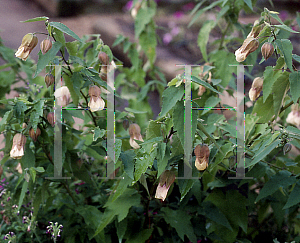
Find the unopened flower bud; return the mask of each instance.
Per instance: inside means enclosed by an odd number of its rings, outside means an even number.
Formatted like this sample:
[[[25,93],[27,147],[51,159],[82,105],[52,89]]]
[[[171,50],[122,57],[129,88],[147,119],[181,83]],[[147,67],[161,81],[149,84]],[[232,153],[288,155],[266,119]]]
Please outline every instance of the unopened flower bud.
[[[256,20],[253,25],[251,32],[248,34],[247,38],[250,37],[256,38],[259,34],[262,29],[263,29],[264,25],[265,24],[259,24],[259,20]]]
[[[130,143],[130,145],[135,149],[141,148],[140,147],[134,139],[139,141],[144,142],[144,141],[140,133],[141,131],[140,127],[139,126],[139,125],[134,123],[129,126]]]
[[[23,129],[27,128],[27,124],[25,123],[23,123],[22,126]]]
[[[170,187],[173,183],[175,180],[175,176],[174,172],[169,170],[165,170],[161,175],[160,177],[159,184],[156,191],[155,198],[160,199],[164,201],[167,195],[168,191]]]
[[[0,179],[3,173],[3,168],[0,164]]]
[[[54,118],[54,113],[53,112],[49,112],[47,116],[47,120],[50,124],[53,128],[55,123]]]
[[[259,46],[259,41],[256,39],[252,37],[248,37],[248,38],[244,40],[243,44],[238,50],[237,49],[235,53],[236,59],[239,63],[240,62],[244,61],[248,55],[256,50]]]
[[[274,52],[274,48],[272,44],[268,42],[266,42],[262,45],[261,50],[261,52],[265,60],[267,60]]]
[[[98,57],[99,61],[104,65],[108,65],[110,61],[109,58],[109,56],[104,52],[99,52]]]
[[[30,128],[29,132],[29,136],[33,139],[34,142],[36,142],[41,133],[41,131],[37,126],[36,131],[35,133],[33,128]]]
[[[89,106],[91,111],[94,112],[99,110],[103,110],[105,106],[105,102],[104,101],[101,97],[101,90],[98,86],[94,85],[90,87],[89,90],[90,102],[89,100],[88,106]]]
[[[259,96],[261,91],[262,91],[263,87],[263,78],[259,77],[258,77],[253,80],[252,86],[249,92],[249,97],[251,101],[255,101]]]
[[[56,90],[54,94],[56,98],[57,103],[59,106],[63,106],[63,107],[68,105],[70,102],[71,95],[68,88],[66,87],[68,86],[62,86],[62,87]]]
[[[47,75],[46,73],[45,80],[45,81],[47,88],[53,84],[55,80],[54,76],[50,73],[48,73]]]
[[[129,124],[130,125],[128,120],[126,118],[125,121],[124,119],[122,124],[124,129],[127,130],[129,128]]]
[[[44,54],[48,52],[52,47],[52,42],[48,39],[46,39],[42,41],[40,45],[41,52]]]
[[[292,146],[290,143],[286,143],[283,148],[283,151],[284,155],[287,153],[291,150]]]
[[[102,66],[100,72],[99,76],[103,81],[107,81],[107,66]]]
[[[291,111],[288,115],[286,119],[286,122],[296,126],[300,129],[300,112],[299,105],[297,104],[293,104],[291,107]]]
[[[13,143],[12,148],[10,152],[10,157],[14,158],[15,159],[20,159],[24,154],[24,147],[26,143],[26,136],[20,133],[16,133],[13,139]]]
[[[38,41],[37,37],[33,34],[32,33],[28,33],[23,37],[22,42],[20,46],[15,54],[15,56],[25,61],[28,57],[30,53],[36,45],[37,45]]]
[[[209,147],[206,145],[199,145],[199,144],[195,147],[194,151],[196,158],[195,163],[195,167],[200,171],[202,171],[206,169],[208,165],[209,161],[209,157],[210,153]]]

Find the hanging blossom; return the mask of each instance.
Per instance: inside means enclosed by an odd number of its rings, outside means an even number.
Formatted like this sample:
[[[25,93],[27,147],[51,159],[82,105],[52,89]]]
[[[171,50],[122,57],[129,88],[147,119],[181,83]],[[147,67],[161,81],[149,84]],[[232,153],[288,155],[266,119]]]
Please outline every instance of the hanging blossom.
[[[156,190],[155,198],[160,199],[163,201],[166,199],[168,191],[170,187],[173,183],[175,180],[175,176],[174,172],[169,170],[165,170],[161,175],[160,177],[159,184]]]
[[[25,61],[27,61],[26,60],[31,52],[37,44],[38,42],[38,38],[32,33],[28,33],[23,37],[22,42],[20,46],[15,54],[15,56]]]
[[[138,140],[142,142],[144,142],[144,141],[140,133],[141,131],[140,127],[139,126],[139,125],[134,123],[129,126],[130,143],[130,145],[135,149],[141,148],[140,147],[140,145],[135,141],[133,140]]]

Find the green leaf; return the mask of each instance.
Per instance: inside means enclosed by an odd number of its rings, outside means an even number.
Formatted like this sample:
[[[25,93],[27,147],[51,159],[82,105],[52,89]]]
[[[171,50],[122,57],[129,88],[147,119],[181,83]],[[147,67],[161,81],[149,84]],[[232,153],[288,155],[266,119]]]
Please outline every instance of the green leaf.
[[[25,147],[24,156],[22,156],[21,160],[21,164],[23,169],[28,168],[34,167],[35,165],[35,156],[31,149],[30,148],[29,143],[26,143]]]
[[[15,105],[13,109],[13,115],[18,119],[23,120],[24,116],[24,112],[27,110],[27,106],[23,103],[24,102],[18,101]]]
[[[263,104],[263,98],[261,97],[256,101],[252,112],[253,116],[256,112],[256,116],[259,116],[260,118],[258,122],[259,123],[265,123],[269,122],[274,115],[274,108],[273,97],[274,96],[270,95],[269,96],[265,102]]]
[[[132,179],[128,176],[125,174],[123,174],[124,179],[119,180],[119,182],[115,190],[114,190],[115,192],[116,193],[112,194],[110,201],[112,202],[114,201],[124,193],[127,189],[128,185],[130,185],[132,181]]]
[[[170,150],[169,146],[166,146],[166,143],[160,142],[162,143],[158,143],[157,158],[157,165],[158,169],[157,178],[161,175],[164,170],[165,170],[168,163],[168,161],[170,158]]]
[[[287,39],[283,39],[279,40],[278,39],[274,41],[282,53],[284,57],[286,63],[291,72],[294,72],[294,70],[292,66],[292,53],[293,47],[291,41]]]
[[[42,167],[37,167],[33,168],[38,172],[41,173],[45,172],[44,168]]]
[[[33,210],[33,216],[35,219],[37,215],[39,211],[39,210],[42,200],[42,188],[41,186],[37,188],[37,192],[34,194],[33,201],[33,206],[35,210]]]
[[[248,167],[252,166],[254,165],[265,158],[266,156],[270,154],[270,152],[274,149],[279,145],[281,141],[280,140],[276,140],[278,141],[275,141],[269,145],[265,147],[266,146],[263,146],[256,152],[254,157],[253,157],[251,162],[247,165],[245,166]]]
[[[45,16],[43,17],[38,17],[30,19],[23,21],[19,21],[23,23],[34,22],[41,21],[45,21],[49,19],[49,18]]]
[[[115,139],[115,163],[117,162],[121,153],[122,145],[122,140],[120,139]]]
[[[39,101],[38,99],[38,102],[34,104],[33,110],[30,116],[30,121],[31,125],[35,132],[36,132],[37,126],[38,122],[39,124],[40,117],[44,116],[43,115],[43,111],[44,105],[45,100],[40,99]]]
[[[178,179],[178,184],[181,196],[180,199],[181,202],[187,194],[191,189],[193,186],[195,182],[195,180],[193,179],[180,179],[179,181]]]
[[[64,35],[64,33],[60,30],[56,28],[54,28],[52,35],[53,33],[53,37],[55,40],[56,41],[60,42],[64,47],[66,43]],[[64,51],[64,49],[61,50]]]
[[[106,131],[107,130],[101,129],[98,127],[96,127],[93,134],[93,141],[95,141],[99,138],[101,138],[105,135]]]
[[[103,215],[95,206],[87,205],[83,206],[79,206],[75,208],[75,212],[83,217],[86,225],[94,229],[96,229],[99,223],[100,222],[101,222]]]
[[[181,210],[173,210],[167,207],[165,207],[160,210],[165,213],[165,215],[164,220],[174,228],[175,228],[178,234],[182,241],[186,241],[184,239],[184,234],[188,237],[190,241],[194,242],[198,241],[195,235],[193,227],[190,220],[191,220],[191,216],[185,212]]]
[[[281,108],[283,104],[285,96],[289,88],[289,72],[286,72],[286,71],[282,73],[281,74],[273,85],[273,89],[274,95],[273,93],[274,108],[275,120],[279,114]]]
[[[244,4],[245,2],[249,8],[253,11],[252,2],[251,0],[244,0]]]
[[[162,136],[161,135],[161,124],[159,122],[152,120],[151,120],[148,125],[147,129],[146,130],[146,139],[149,140],[154,138]]]
[[[157,43],[156,34],[156,29],[155,25],[152,20],[151,23],[152,24],[147,25],[147,26],[144,31],[140,34],[139,39],[139,43],[147,56],[149,60],[151,65],[153,65],[154,62],[156,57],[156,47]]]
[[[73,81],[75,80],[69,79],[71,78],[67,75],[63,75],[64,80],[66,85],[68,88],[71,95],[72,101],[73,99],[73,103],[77,108],[79,100],[79,97],[78,92],[80,95],[80,80],[76,79],[75,84]],[[75,78],[77,76],[76,74]],[[75,90],[76,88],[77,92]],[[73,76],[72,77],[73,79]]]
[[[295,205],[300,203],[300,183],[298,182],[297,182],[294,188],[293,187],[293,191],[290,194],[287,202],[283,208],[284,209],[290,208],[291,207]]]
[[[296,103],[300,96],[300,91],[299,93],[300,87],[300,74],[298,70],[297,72],[291,73],[289,77],[290,87],[290,91],[293,102]]]
[[[150,237],[151,236],[154,229],[155,228],[151,228],[149,229],[142,229],[144,230],[137,232],[139,233],[136,233],[132,236],[131,236],[127,239],[125,243],[136,243],[147,242],[147,241]]]
[[[134,173],[134,163],[135,155],[136,155],[134,151],[132,150],[128,150],[124,152],[121,152],[120,157],[124,165],[124,170],[127,175],[133,180],[134,180],[133,171]]]
[[[204,108],[213,108],[222,100],[218,97],[214,96],[210,96],[205,102]],[[203,110],[201,115],[203,115],[210,111],[210,109],[206,109],[208,110]]]
[[[31,176],[33,181],[33,183],[35,183],[36,173],[36,171],[32,166],[29,170]]]
[[[0,133],[4,130],[6,125],[13,115],[13,110],[10,110],[6,112],[4,116],[0,122]]]
[[[208,218],[214,221],[219,224],[224,226],[230,230],[232,231],[232,228],[229,222],[224,214],[220,211],[218,207],[217,207],[213,204],[211,202],[207,201],[208,202],[203,202],[202,206],[203,206],[204,211],[204,215]]]
[[[220,94],[221,94],[219,91],[214,88],[208,83],[194,76],[191,76],[192,82],[194,82],[207,88],[208,89],[212,90],[212,91],[217,93]]]
[[[289,32],[294,33],[300,33],[296,31],[295,31],[286,25],[284,24],[282,25],[272,25],[275,27]]]
[[[131,107],[125,107],[125,110],[129,112],[131,112],[135,114],[140,114],[147,113],[147,111],[142,111],[130,108]]]
[[[162,108],[162,109],[158,118],[158,119],[166,115],[176,104],[178,100],[181,100],[184,93],[184,88],[181,84],[179,87],[171,86],[164,90],[162,97],[162,103],[163,101]]]
[[[264,187],[261,189],[259,194],[255,202],[256,203],[260,200],[274,193],[280,188],[285,188],[295,183],[296,182],[296,178],[295,177],[291,177],[291,173],[283,170],[284,171],[279,171],[278,173],[271,177],[269,181],[265,183]]]
[[[24,180],[20,196],[19,201],[18,208],[20,209],[24,199],[25,195],[25,194],[27,191],[28,186],[28,182],[25,180]]]
[[[273,67],[269,66],[265,69],[264,73],[263,90],[263,102],[265,102],[267,98],[268,98],[271,93],[272,89],[272,87],[274,83],[280,75],[280,73],[278,72],[274,72]]]
[[[107,207],[108,209],[113,211],[115,215],[118,215],[118,222],[120,222],[127,216],[129,209],[133,206],[139,206],[140,204],[141,197],[137,192],[135,189],[130,188],[126,188],[126,190],[115,200],[108,200],[104,207]]]
[[[33,78],[37,77],[38,74],[48,65],[49,65],[50,61],[52,61],[55,57],[57,53],[62,46],[63,45],[59,42],[55,42],[52,47],[48,52],[43,55],[40,50],[39,54],[38,52],[39,59],[38,60],[36,71]]]
[[[210,20],[205,22],[199,32],[198,37],[197,43],[201,51],[203,57],[206,62],[208,62],[206,47],[207,43],[208,43],[209,35],[212,29],[216,26],[216,22],[212,20]]]
[[[140,8],[138,12],[135,19],[135,37],[136,39],[139,38],[140,34],[144,31],[147,24],[150,23],[151,19],[154,17],[155,13],[155,9],[145,8]]]
[[[142,154],[144,155],[140,157],[137,157],[135,165],[135,170],[134,177],[135,181],[138,181],[140,178],[142,173],[145,173],[148,167],[150,167],[153,165],[154,157],[155,159],[157,149],[155,148],[150,151],[150,154],[146,153]]]
[[[49,22],[49,25],[61,31],[77,40],[81,42],[84,42],[79,38],[80,37],[76,34],[65,25],[63,23],[57,22]]]

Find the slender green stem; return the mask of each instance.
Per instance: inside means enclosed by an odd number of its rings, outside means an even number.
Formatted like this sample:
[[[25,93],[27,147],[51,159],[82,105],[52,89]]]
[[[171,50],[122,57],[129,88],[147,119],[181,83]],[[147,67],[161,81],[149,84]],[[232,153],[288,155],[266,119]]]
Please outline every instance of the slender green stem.
[[[219,46],[219,50],[221,50],[223,45],[224,40],[227,32],[230,26],[229,22],[228,25],[227,25],[225,30],[222,32],[221,41]]]

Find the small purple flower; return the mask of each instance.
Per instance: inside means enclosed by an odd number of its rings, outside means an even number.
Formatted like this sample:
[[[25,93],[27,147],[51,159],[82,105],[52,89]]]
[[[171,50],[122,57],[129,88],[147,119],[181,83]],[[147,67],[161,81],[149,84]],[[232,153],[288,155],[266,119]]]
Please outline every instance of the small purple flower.
[[[123,7],[124,11],[129,11],[132,7],[133,5],[133,1],[131,0],[132,1],[128,1],[124,7],[124,9]]]
[[[170,33],[166,33],[163,37],[163,42],[166,46],[167,45],[172,41],[173,37]]]

